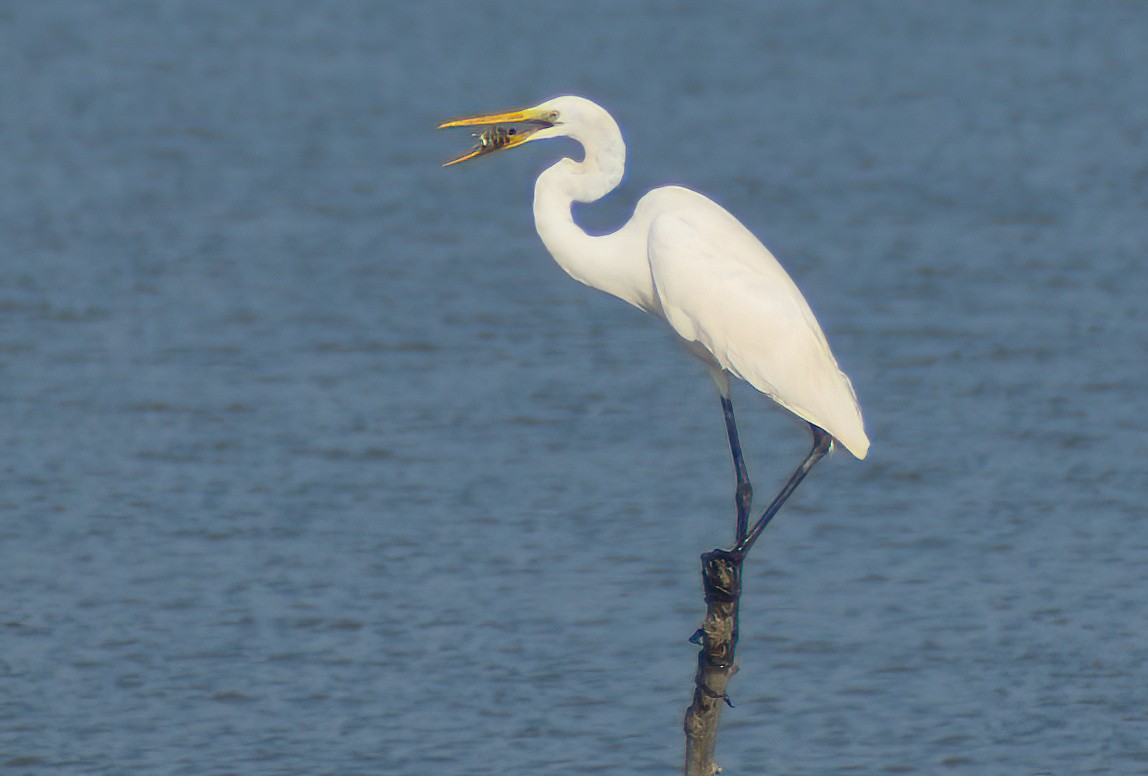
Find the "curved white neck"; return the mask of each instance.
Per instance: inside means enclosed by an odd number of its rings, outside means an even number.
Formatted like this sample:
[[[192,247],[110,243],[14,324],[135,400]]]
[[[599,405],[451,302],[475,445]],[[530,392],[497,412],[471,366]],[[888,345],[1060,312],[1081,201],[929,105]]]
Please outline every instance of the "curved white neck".
[[[615,233],[597,237],[589,235],[574,222],[571,207],[574,202],[594,202],[607,194],[620,184],[624,172],[625,148],[620,132],[615,126],[593,138],[574,137],[586,148],[585,158],[581,163],[565,157],[544,171],[537,180],[533,207],[537,231],[556,262],[574,279],[620,298],[642,309],[652,310],[654,296],[644,244],[646,225],[635,218]]]

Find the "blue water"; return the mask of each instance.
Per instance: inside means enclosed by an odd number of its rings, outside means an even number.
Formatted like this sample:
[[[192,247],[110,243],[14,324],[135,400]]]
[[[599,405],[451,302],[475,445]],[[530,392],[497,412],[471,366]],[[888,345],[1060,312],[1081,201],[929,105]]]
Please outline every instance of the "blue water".
[[[731,539],[733,478],[713,386],[654,320],[568,280],[544,253],[529,218],[532,177],[568,146],[542,144],[444,171],[438,164],[468,147],[466,133],[433,131],[442,118],[581,92],[611,109],[628,137],[631,168],[619,194],[578,214],[594,230],[615,227],[648,187],[682,182],[716,198],[766,240],[804,289],[861,398],[874,448],[862,464],[841,453],[819,467],[756,548],[746,571],[741,662],[718,746],[727,774],[920,773],[1001,774],[1148,773],[1148,387],[1148,6],[1138,3],[409,3],[37,2],[0,4],[0,770],[17,774],[277,774],[672,773],[678,770],[696,649],[686,641],[703,616],[697,555]],[[805,431],[748,389],[735,392],[751,473],[764,499],[806,450]]]

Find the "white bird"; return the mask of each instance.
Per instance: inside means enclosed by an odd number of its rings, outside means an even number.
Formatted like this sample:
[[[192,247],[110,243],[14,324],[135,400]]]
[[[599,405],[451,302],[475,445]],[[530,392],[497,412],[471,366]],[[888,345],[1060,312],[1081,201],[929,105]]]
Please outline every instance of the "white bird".
[[[572,219],[572,202],[595,202],[618,186],[624,173],[625,147],[618,125],[602,107],[582,97],[562,96],[523,110],[444,121],[439,128],[485,126],[474,149],[445,166],[536,140],[569,136],[585,148],[581,162],[565,157],[544,171],[536,181],[533,209],[537,231],[556,262],[573,278],[664,319],[709,369],[719,389],[736,475],[737,532],[732,554],[740,563],[758,536],[810,469],[838,442],[860,460],[866,456],[869,445],[855,391],[831,353],[824,334],[799,289],[767,248],[725,209],[699,193],[677,186],[658,187],[641,198],[630,221],[613,234],[590,236]],[[743,460],[730,397],[730,375],[742,379],[809,424],[814,436],[812,449],[753,528],[747,526],[752,490]]]

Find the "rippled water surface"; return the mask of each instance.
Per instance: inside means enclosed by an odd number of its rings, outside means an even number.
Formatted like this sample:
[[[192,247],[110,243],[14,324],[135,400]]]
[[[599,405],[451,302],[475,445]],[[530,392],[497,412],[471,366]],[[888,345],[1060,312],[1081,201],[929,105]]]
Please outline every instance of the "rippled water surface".
[[[762,4],[44,2],[0,5],[0,635],[0,766],[15,774],[274,774],[675,773],[696,651],[687,641],[703,614],[696,558],[732,534],[732,473],[713,386],[655,321],[565,278],[534,235],[529,206],[533,175],[570,146],[542,144],[446,171],[439,164],[468,145],[466,134],[433,131],[442,118],[581,92],[613,110],[630,143],[630,172],[618,195],[577,214],[592,229],[614,228],[648,187],[679,181],[715,197],[766,240],[804,289],[861,398],[874,448],[862,464],[841,452],[820,467],[766,534],[747,567],[741,663],[718,749],[727,773],[1148,774],[1148,423],[1148,270],[1148,7],[1138,3]],[[749,389],[734,394],[757,492],[764,499],[805,451],[805,432]]]

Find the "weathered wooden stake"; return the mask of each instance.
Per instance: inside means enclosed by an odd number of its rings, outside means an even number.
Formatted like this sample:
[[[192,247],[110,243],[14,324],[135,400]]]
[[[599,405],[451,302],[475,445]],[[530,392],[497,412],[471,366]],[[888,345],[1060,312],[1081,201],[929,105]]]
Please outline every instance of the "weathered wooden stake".
[[[716,550],[702,555],[702,571],[707,613],[700,632],[702,649],[699,653],[693,700],[685,715],[686,753],[685,776],[712,776],[721,770],[714,758],[721,707],[729,702],[726,690],[730,680],[737,670],[736,654],[739,632],[739,602],[741,590],[741,560],[728,551]]]

